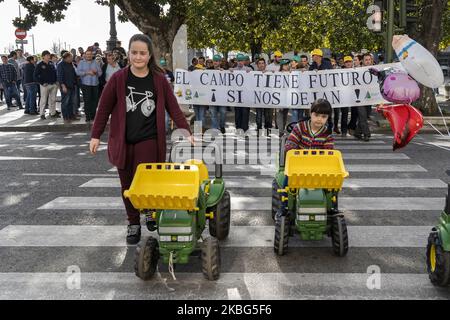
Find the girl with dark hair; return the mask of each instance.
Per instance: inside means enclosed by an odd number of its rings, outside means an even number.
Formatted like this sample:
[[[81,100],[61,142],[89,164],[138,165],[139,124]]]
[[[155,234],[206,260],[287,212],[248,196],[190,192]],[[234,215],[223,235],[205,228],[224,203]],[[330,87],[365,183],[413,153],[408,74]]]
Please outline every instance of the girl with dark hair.
[[[109,118],[111,115],[108,143],[108,154],[110,162],[117,167],[121,184],[122,198],[124,202],[129,222],[127,236],[127,244],[135,244],[139,242],[141,235],[140,216],[139,211],[132,206],[131,202],[123,197],[123,191],[129,189],[137,167],[141,163],[165,162],[166,155],[165,112],[167,111],[179,129],[185,129],[189,140],[193,141],[189,126],[178,104],[171,87],[166,79],[162,70],[157,66],[150,38],[143,34],[136,34],[130,39],[129,48],[130,65],[113,74],[103,90],[98,109],[91,132],[90,152],[95,155],[100,143],[100,138],[105,128]]]

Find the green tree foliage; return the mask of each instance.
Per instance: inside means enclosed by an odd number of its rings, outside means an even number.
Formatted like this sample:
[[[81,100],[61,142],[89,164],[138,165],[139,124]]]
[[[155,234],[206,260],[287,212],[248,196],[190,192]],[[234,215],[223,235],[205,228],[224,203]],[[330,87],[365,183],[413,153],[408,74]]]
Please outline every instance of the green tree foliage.
[[[194,0],[189,7],[187,23],[189,32],[189,44],[195,48],[214,47],[220,51],[240,50],[245,51],[272,51],[279,49],[284,51],[296,49],[301,50],[311,50],[317,47],[330,47],[337,51],[348,52],[366,48],[372,50],[380,49],[382,42],[382,37],[368,30],[366,23],[369,16],[366,11],[372,0],[352,1],[324,0],[308,1],[232,0],[227,1],[215,0]]]
[[[232,50],[249,51],[253,53],[261,53],[263,43],[271,33],[277,32],[283,19],[280,18],[289,15],[292,6],[296,6],[299,1],[279,0],[230,0],[226,1],[214,0],[193,0],[189,6],[187,17],[188,33],[188,37],[189,45],[194,48],[215,47],[217,50],[225,53]]]
[[[171,64],[172,48],[172,44],[177,32],[186,19],[187,6],[191,2],[187,0],[109,0],[91,0],[100,5],[109,5],[110,2],[118,6],[121,10],[118,15],[121,21],[129,20],[142,32],[150,36],[154,42],[155,54],[158,58],[167,55],[168,63]],[[14,26],[29,30],[37,24],[39,15],[45,21],[51,23],[62,21],[65,17],[64,13],[71,4],[72,0],[18,0],[18,3],[27,10],[27,14],[21,18],[15,18],[12,22]]]
[[[440,44],[440,49],[443,50],[450,46],[450,1],[448,1],[446,10],[443,14],[443,19],[442,17],[443,22],[442,31],[442,38]]]

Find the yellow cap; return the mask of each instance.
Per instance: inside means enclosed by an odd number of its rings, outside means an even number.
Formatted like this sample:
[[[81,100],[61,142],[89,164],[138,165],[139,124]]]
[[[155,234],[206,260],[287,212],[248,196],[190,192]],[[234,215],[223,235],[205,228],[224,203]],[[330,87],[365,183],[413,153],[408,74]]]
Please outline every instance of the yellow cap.
[[[313,56],[315,55],[323,57],[323,53],[321,49],[314,49],[311,54]]]
[[[277,51],[274,52],[274,56],[277,57],[282,57],[282,52],[277,50]]]
[[[353,58],[350,56],[345,56],[344,58],[344,62],[350,62],[348,61],[353,62]]]

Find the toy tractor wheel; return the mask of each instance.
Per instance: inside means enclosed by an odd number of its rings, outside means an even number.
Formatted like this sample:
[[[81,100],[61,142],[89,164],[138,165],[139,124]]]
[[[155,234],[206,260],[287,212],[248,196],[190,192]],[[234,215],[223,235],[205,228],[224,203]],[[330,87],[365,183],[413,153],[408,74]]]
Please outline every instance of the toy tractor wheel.
[[[220,268],[221,262],[220,253],[219,242],[216,238],[210,237],[204,240],[202,244],[201,250],[202,270],[203,275],[209,280],[217,280],[220,275]]]
[[[348,235],[346,223],[345,219],[342,217],[336,217],[332,219],[331,233],[332,245],[334,254],[340,257],[344,257],[348,251]]]
[[[277,215],[276,218],[275,229],[274,246],[274,250],[277,255],[281,256],[285,254],[287,252],[288,248],[288,244],[290,228],[289,218],[286,216]]]
[[[135,274],[143,280],[147,280],[151,279],[155,272],[158,263],[159,255],[159,246],[158,242],[155,238],[151,237],[146,237],[138,243],[135,253]]]
[[[440,238],[437,232],[431,232],[428,239],[427,252],[427,267],[429,278],[434,285],[442,287],[448,286],[450,283],[450,252],[447,252],[443,249]]]
[[[279,188],[278,184],[276,179],[274,179],[272,183],[272,219],[275,220],[276,213],[277,213],[280,207],[281,203],[280,194],[277,192]]]
[[[230,209],[230,195],[228,191],[225,191],[222,198],[218,204],[212,209],[214,213],[214,218],[209,220],[209,231],[211,236],[215,237],[219,240],[223,240],[227,238],[229,234],[231,218],[230,215],[231,210]]]

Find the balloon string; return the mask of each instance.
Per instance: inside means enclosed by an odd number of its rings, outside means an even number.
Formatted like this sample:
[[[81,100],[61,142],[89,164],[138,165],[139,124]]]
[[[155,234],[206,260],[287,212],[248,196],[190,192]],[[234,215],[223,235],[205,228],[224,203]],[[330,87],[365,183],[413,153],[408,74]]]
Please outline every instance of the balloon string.
[[[427,120],[426,121],[434,130],[438,132],[441,136],[446,137],[445,135],[441,133],[438,129]]]
[[[445,127],[449,136],[450,136],[450,132],[446,122],[446,120],[443,114],[441,107],[440,107],[438,103],[437,105],[443,120],[444,124]]]

